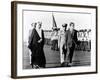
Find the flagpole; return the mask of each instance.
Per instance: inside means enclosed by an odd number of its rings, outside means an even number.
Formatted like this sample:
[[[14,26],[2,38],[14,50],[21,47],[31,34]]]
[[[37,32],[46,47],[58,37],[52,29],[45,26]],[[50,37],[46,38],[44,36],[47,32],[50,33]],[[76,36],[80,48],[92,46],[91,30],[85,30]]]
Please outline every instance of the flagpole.
[[[51,26],[57,28],[57,26],[54,15],[53,16],[53,12],[52,11],[52,16],[53,26]]]
[[[54,24],[53,19],[53,11],[52,13],[52,30],[54,26],[53,25]]]

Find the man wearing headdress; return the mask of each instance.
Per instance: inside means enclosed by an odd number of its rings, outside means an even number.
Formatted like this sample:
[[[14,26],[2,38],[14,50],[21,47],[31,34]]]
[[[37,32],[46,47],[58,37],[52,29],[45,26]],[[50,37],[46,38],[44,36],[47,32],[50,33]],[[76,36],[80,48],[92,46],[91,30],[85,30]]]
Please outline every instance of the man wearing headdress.
[[[30,43],[29,49],[30,48],[32,52],[32,65],[31,63],[32,67],[33,68],[45,68],[46,66],[46,60],[44,52],[44,48],[43,50],[45,41],[44,38],[45,40],[44,35],[44,31],[42,29],[42,22],[38,21],[40,22],[37,22],[36,29],[33,29],[31,35],[29,43]]]

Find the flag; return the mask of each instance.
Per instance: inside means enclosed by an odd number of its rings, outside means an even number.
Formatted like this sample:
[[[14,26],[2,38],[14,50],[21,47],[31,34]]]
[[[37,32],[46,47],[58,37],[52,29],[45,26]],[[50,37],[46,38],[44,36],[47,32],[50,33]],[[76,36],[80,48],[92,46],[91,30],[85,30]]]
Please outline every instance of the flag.
[[[52,13],[53,25],[52,29],[57,28],[57,26],[53,13]]]

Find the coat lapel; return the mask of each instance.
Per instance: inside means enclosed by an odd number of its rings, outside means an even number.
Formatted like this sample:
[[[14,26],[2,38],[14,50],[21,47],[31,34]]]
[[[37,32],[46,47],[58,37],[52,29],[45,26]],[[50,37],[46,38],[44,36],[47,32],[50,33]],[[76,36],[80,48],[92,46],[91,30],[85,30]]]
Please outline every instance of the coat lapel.
[[[72,38],[74,36],[74,32],[76,31],[73,30],[72,34]]]
[[[40,37],[38,33],[36,29],[36,31],[37,37],[41,38]]]

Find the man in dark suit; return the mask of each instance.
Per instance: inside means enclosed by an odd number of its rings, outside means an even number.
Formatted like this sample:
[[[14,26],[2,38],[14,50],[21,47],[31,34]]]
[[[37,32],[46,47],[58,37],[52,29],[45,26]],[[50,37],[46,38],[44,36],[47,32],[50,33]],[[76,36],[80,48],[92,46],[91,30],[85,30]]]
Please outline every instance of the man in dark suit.
[[[68,63],[68,66],[71,66],[72,64],[72,60],[75,47],[77,44],[77,31],[74,29],[75,25],[72,21],[70,24],[70,27],[69,28],[66,32],[65,38],[66,36],[65,41],[66,39],[66,48],[68,49],[67,52],[68,56],[67,58],[68,62],[67,60]]]

